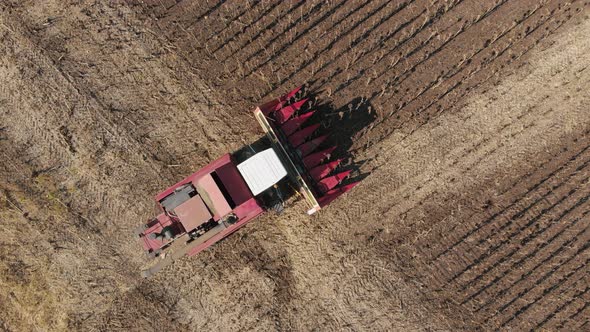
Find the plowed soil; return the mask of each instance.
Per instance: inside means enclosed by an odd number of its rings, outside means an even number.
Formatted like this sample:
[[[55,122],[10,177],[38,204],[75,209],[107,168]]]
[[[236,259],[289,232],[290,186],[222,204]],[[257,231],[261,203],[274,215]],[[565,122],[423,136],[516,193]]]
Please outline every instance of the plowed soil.
[[[0,2],[0,329],[9,331],[316,330],[553,330],[576,331],[590,330],[590,165],[590,3],[583,0],[309,1],[247,0],[58,1],[8,0]],[[194,257],[181,260],[149,280],[140,279],[139,269],[147,260],[134,238],[133,229],[153,215],[153,195],[223,154],[258,139],[262,133],[250,112],[255,106],[304,83],[334,105],[342,118],[369,111],[375,119],[351,138],[349,163],[366,176],[360,185],[312,218],[306,215],[303,201],[292,202],[282,215],[265,214],[219,244]]]

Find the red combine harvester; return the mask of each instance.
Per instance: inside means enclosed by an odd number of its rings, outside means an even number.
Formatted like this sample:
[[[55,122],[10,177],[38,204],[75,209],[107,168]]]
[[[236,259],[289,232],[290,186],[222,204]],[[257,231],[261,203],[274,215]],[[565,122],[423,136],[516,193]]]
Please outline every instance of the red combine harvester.
[[[296,98],[303,93],[301,86],[283,96],[256,108],[253,113],[265,132],[265,137],[231,154],[225,155],[157,195],[155,199],[161,213],[138,229],[139,240],[148,254],[156,262],[141,273],[145,277],[149,277],[170,263],[184,255],[192,256],[221,240],[267,210],[282,211],[285,192],[295,192],[309,203],[308,214],[313,214],[353,187],[356,183],[340,185],[351,171],[332,174],[341,160],[330,160],[334,147],[316,151],[327,137],[314,135],[320,125],[314,124],[304,127],[304,123],[313,116],[314,111],[303,112],[312,101],[307,98]]]

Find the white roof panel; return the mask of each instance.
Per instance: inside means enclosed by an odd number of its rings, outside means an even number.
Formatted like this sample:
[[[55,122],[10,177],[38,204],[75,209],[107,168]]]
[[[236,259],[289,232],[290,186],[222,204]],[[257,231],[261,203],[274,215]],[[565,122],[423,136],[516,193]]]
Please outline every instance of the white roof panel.
[[[272,148],[268,149],[258,153],[236,166],[254,195],[257,195],[270,187],[287,175],[287,172],[276,153]]]

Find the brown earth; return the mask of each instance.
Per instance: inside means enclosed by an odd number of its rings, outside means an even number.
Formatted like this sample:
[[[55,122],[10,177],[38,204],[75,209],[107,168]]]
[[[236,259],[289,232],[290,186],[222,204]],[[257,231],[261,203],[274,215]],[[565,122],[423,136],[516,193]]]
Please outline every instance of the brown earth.
[[[589,330],[590,190],[590,3],[576,0],[326,1],[60,1],[7,0],[0,3],[0,231],[0,328],[9,331],[60,330],[497,330]],[[377,119],[353,137],[349,152],[366,177],[354,190],[314,217],[306,217],[303,202],[292,203],[282,216],[264,215],[221,243],[194,257],[182,260],[150,280],[140,279],[138,271],[147,259],[133,238],[133,229],[153,214],[152,195],[217,157],[262,135],[249,112],[256,104],[306,82],[347,117],[368,109]]]

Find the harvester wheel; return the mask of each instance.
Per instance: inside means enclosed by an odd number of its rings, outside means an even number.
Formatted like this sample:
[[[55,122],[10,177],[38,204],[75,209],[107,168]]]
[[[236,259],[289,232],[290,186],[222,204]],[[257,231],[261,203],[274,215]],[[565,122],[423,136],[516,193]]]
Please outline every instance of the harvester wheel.
[[[234,224],[238,221],[238,217],[234,214],[232,214],[228,216],[226,220],[226,224],[227,223],[231,225]]]
[[[158,250],[154,250],[150,252],[148,252],[148,257],[153,259],[154,258],[158,257],[160,255],[161,251],[161,249],[156,249]]]
[[[284,204],[281,202],[276,202],[276,203],[272,205],[270,209],[274,211],[277,215],[280,215],[284,210]]]
[[[135,231],[136,235],[141,236],[142,236],[144,231],[149,228],[147,224],[142,224],[144,225],[141,225],[135,229]]]

